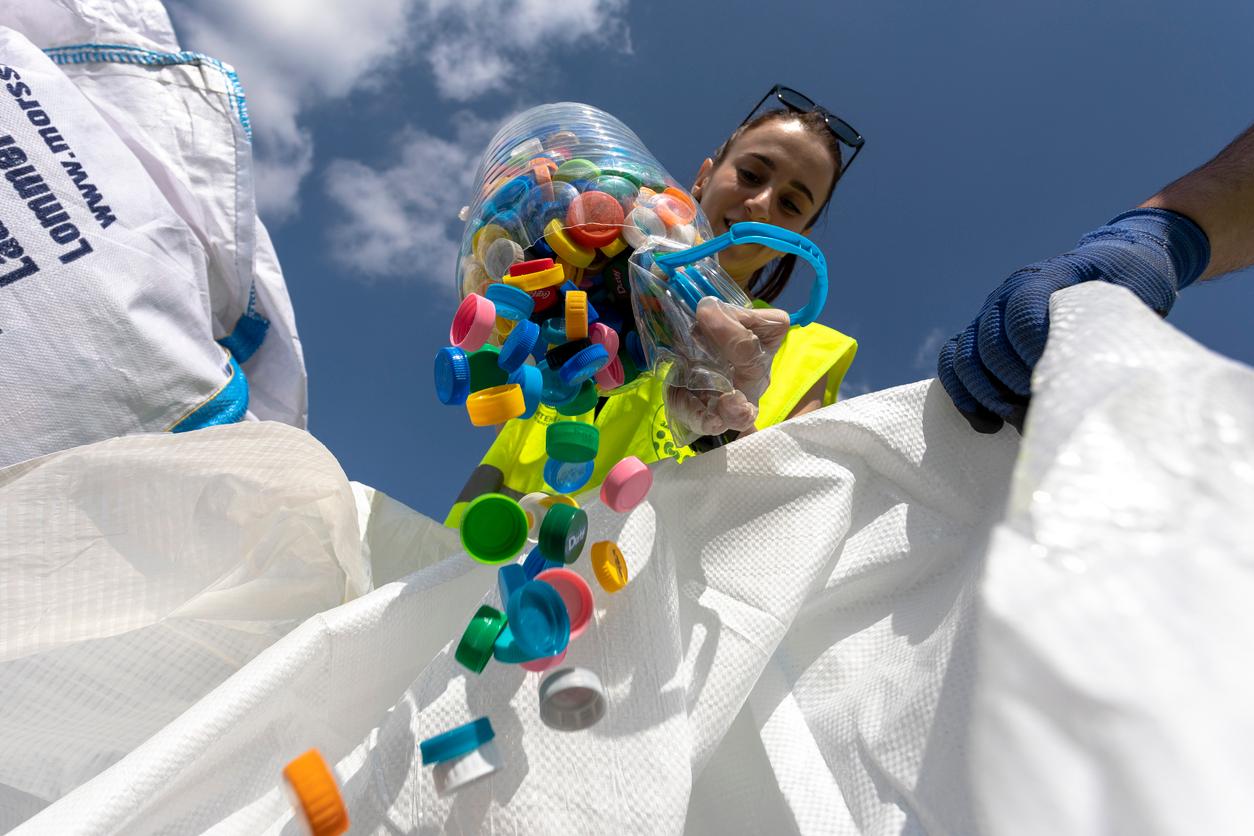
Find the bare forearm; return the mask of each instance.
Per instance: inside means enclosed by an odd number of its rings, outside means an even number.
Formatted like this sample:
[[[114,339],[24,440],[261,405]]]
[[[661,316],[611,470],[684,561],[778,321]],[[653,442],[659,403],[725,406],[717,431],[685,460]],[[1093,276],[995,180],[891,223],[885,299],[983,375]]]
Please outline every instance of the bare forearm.
[[[1250,127],[1212,160],[1169,185],[1140,206],[1167,209],[1184,214],[1203,228],[1210,242],[1211,254],[1210,263],[1200,279],[1213,278],[1254,264],[1254,126]]]

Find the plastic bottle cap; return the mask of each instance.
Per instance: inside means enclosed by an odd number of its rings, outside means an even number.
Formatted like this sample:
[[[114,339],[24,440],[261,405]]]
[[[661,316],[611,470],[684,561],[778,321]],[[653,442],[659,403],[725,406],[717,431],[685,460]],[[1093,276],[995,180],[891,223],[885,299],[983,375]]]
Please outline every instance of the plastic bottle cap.
[[[501,338],[507,338],[512,331],[515,325],[514,321],[498,316],[495,321],[495,329]]]
[[[563,229],[561,221],[555,218],[549,221],[544,230],[544,240],[553,250],[557,256],[574,267],[585,267],[592,263],[595,256],[595,250],[581,245],[572,240]]]
[[[454,347],[444,347],[438,351],[435,359],[434,372],[435,385],[438,398],[444,405],[459,405],[464,403],[471,390],[471,375],[468,357],[462,349]]]
[[[510,266],[509,271],[509,277],[517,277],[543,271],[551,268],[555,265],[552,258],[542,258],[516,263]]]
[[[638,206],[627,215],[622,231],[622,235],[629,245],[636,249],[642,247],[649,236],[664,236],[666,232],[666,225],[656,213],[649,208]]]
[[[529,580],[523,564],[511,563],[501,566],[498,570],[498,587],[503,605],[507,601],[514,590],[520,587]]]
[[[500,424],[524,414],[526,410],[525,398],[520,385],[507,383],[474,392],[466,399],[466,407],[471,423],[475,426],[490,426]]]
[[[609,244],[600,247],[601,252],[605,255],[612,258],[622,252],[629,245],[622,239],[621,235]]]
[[[457,309],[450,332],[450,343],[467,351],[474,351],[483,346],[492,332],[495,322],[495,306],[491,301],[477,294],[471,294],[464,299]]]
[[[534,656],[520,647],[517,642],[508,624],[498,637],[493,647],[492,656],[498,662],[505,664],[519,664],[534,660]]]
[[[501,494],[489,493],[480,496],[470,502],[463,513],[460,525],[461,541],[466,551],[476,560],[485,564],[494,565],[511,560],[519,554],[526,542],[527,526],[526,514],[516,501]]]
[[[620,338],[616,331],[604,323],[597,322],[589,325],[588,336],[592,343],[603,346],[610,357],[614,357],[617,353],[620,346]]]
[[[532,580],[541,572],[547,568],[545,564],[548,562],[538,547],[531,550],[522,565],[527,580]]]
[[[569,403],[578,397],[580,393],[580,387],[576,385],[568,385],[557,374],[548,367],[547,361],[540,361],[536,367],[541,371],[544,382],[544,389],[542,395],[542,403],[555,407]]]
[[[529,320],[520,320],[513,329],[503,345],[499,354],[498,365],[507,372],[512,373],[522,366],[533,351],[540,339],[540,327]]]
[[[580,508],[579,504],[574,498],[564,494],[558,494],[556,495],[545,495],[545,498],[541,500],[541,504],[547,509],[559,504],[566,505],[575,508]]]
[[[575,417],[583,415],[595,409],[599,398],[596,385],[590,381],[585,381],[576,397],[568,402],[555,407],[559,414],[569,417]]]
[[[541,581],[530,581],[513,592],[506,606],[507,619],[514,642],[520,650],[532,659],[555,655],[565,649],[569,641],[570,623],[563,600],[553,587]]]
[[[484,256],[489,246],[497,240],[509,238],[509,233],[500,225],[493,223],[489,223],[477,230],[472,237],[472,250],[481,263],[484,263]],[[495,275],[490,278],[497,278]]]
[[[590,345],[577,353],[563,364],[558,370],[559,377],[568,385],[576,385],[592,378],[609,363],[610,357],[603,346],[597,345]]]
[[[591,619],[594,607],[592,592],[587,582],[578,573],[566,568],[545,569],[537,575],[537,579],[548,583],[556,589],[566,606],[570,623],[570,636],[572,640],[583,633]]]
[[[582,158],[574,158],[565,161],[558,167],[554,175],[554,179],[569,181],[594,178],[600,175],[601,171],[593,162]]]
[[[549,369],[555,371],[581,351],[591,346],[591,341],[586,338],[570,340],[555,346],[546,353],[545,360]],[[563,324],[561,326],[564,332],[564,320],[557,320]]]
[[[589,328],[588,321],[588,307],[587,292],[578,290],[570,290],[565,293],[565,332],[567,339],[574,340],[588,337]]]
[[[546,514],[540,528],[538,540],[538,547],[547,559],[561,562],[568,565],[575,562],[581,553],[587,537],[588,519],[586,512],[581,509],[563,505],[554,505]]]
[[[433,769],[433,781],[438,793],[445,794],[451,793],[495,772],[504,764],[494,740],[489,740],[472,751],[453,759],[437,763]]]
[[[624,222],[624,212],[622,206],[614,196],[601,191],[585,191],[573,200],[567,212],[566,218],[567,232],[571,239],[582,246],[593,248],[605,246],[619,238],[621,228]]]
[[[607,474],[601,488],[601,498],[606,506],[617,512],[626,512],[637,506],[649,492],[653,482],[652,472],[638,457],[630,456],[619,461]]]
[[[468,355],[468,361],[470,369],[470,387],[472,392],[478,391],[506,384],[508,380],[508,374],[499,366],[499,347],[489,344]]]
[[[504,277],[504,281],[508,284],[519,288],[529,293],[545,288],[559,285],[565,280],[564,271],[560,265],[555,265],[543,270]]]
[[[611,541],[599,541],[591,547],[590,557],[594,574],[602,588],[607,592],[612,594],[622,589],[628,581],[628,572],[626,560],[617,544]]]
[[[495,734],[488,717],[480,717],[473,721],[422,741],[419,745],[423,766],[447,761],[473,751],[494,738]]]
[[[561,295],[556,285],[528,292],[534,302],[533,316],[551,308],[558,302]]]
[[[523,251],[521,246],[509,238],[501,238],[491,243],[486,249],[483,260],[484,267],[492,279],[499,279],[506,275],[511,265],[523,260]]]
[[[562,652],[554,656],[530,660],[519,663],[523,669],[533,672],[542,672],[557,667],[562,664],[566,657],[567,650],[564,649]]]
[[[504,613],[485,605],[479,607],[464,631],[455,652],[455,659],[464,666],[477,674],[482,672],[493,655],[493,648],[498,638],[507,625]]]
[[[591,461],[576,463],[562,462],[550,459],[544,466],[543,475],[545,483],[557,491],[564,493],[576,492],[587,484],[593,474],[595,463]]]
[[[614,356],[609,363],[594,376],[595,384],[600,390],[609,392],[625,384],[624,366],[618,356]]]
[[[310,749],[287,764],[282,772],[287,792],[295,813],[305,823],[312,836],[338,836],[349,829],[348,813],[334,775],[317,749]]]
[[[607,698],[599,677],[591,671],[583,668],[570,667],[557,669],[545,675],[539,686],[540,715],[543,722],[550,727],[562,731],[579,731],[593,726],[604,716],[607,706]]]
[[[518,385],[522,391],[524,400],[524,412],[517,417],[526,420],[533,416],[540,405],[543,392],[543,377],[539,369],[530,365],[522,365],[509,375],[508,384]]]
[[[599,446],[599,431],[594,424],[571,421],[559,421],[549,425],[546,431],[546,452],[549,458],[564,462],[586,462],[595,459]]]
[[[666,236],[668,240],[681,244],[687,247],[693,246],[696,239],[696,234],[695,227],[691,224],[669,226]]]
[[[520,288],[499,282],[495,282],[486,287],[486,298],[493,302],[496,308],[496,315],[501,318],[514,321],[526,320],[534,310],[535,301],[530,294]]]
[[[679,190],[669,186],[662,194],[657,196],[651,207],[663,222],[669,227],[681,226],[692,223],[695,219],[696,215],[695,207],[687,200],[687,196]]]

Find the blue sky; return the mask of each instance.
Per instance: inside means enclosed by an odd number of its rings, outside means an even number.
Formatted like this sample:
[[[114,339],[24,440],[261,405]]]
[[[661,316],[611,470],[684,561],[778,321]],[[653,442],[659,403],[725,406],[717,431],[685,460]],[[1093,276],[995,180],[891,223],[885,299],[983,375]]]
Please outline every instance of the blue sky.
[[[931,377],[940,342],[968,322],[988,292],[1018,267],[1070,248],[1080,236],[1212,156],[1254,119],[1249,103],[1254,7],[1246,3],[1094,2],[819,3],[697,2],[675,4],[634,0],[464,0],[318,0],[302,3],[171,3],[182,44],[235,64],[248,94],[259,162],[258,193],[294,302],[310,378],[310,430],[335,453],[349,475],[440,519],[490,441],[492,431],[471,428],[463,411],[438,404],[430,370],[454,309],[453,258],[462,231],[455,212],[465,202],[477,158],[500,119],[534,104],[571,99],[602,107],[629,124],[676,178],[690,183],[699,165],[775,81],[790,84],[845,117],[868,141],[813,237],[827,253],[833,288],[822,321],[858,339],[861,348],[844,387],[848,396]],[[1203,344],[1247,364],[1254,364],[1254,283],[1248,272],[1185,291],[1169,320]],[[806,291],[797,286],[781,302],[792,310]]]

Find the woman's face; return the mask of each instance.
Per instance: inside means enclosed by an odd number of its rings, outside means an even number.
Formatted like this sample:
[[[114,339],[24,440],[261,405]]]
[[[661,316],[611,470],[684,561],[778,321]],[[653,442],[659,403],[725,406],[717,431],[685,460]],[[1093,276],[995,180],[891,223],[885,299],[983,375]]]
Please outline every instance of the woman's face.
[[[736,140],[717,167],[707,158],[699,171],[692,192],[699,201],[716,235],[726,232],[731,224],[743,221],[761,221],[801,233],[808,233],[807,223],[826,199],[835,171],[835,162],[824,141],[795,120],[771,121],[749,130]],[[776,257],[778,253],[761,245],[746,244],[725,249],[719,253],[720,263],[731,277],[744,285],[755,271]]]

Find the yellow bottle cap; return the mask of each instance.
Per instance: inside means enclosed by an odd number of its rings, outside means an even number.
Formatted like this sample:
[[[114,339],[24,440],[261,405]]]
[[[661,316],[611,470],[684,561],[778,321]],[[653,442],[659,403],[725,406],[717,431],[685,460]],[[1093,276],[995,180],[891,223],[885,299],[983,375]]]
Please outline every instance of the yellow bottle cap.
[[[579,509],[579,505],[575,499],[565,494],[556,494],[547,496],[539,500],[539,504],[546,508],[551,507],[556,504],[563,504]]]
[[[498,316],[495,323],[497,331],[502,339],[509,336],[516,324],[514,321]]]
[[[588,335],[588,312],[587,293],[583,291],[572,291],[565,292],[565,333],[567,340],[585,339]]]
[[[614,593],[620,590],[626,585],[628,578],[627,562],[617,544],[611,541],[600,541],[591,546],[591,561],[594,573],[599,583],[606,592]]]
[[[617,255],[627,247],[627,243],[620,237],[609,244],[600,248],[601,252],[608,257],[612,257]]]
[[[565,261],[577,267],[586,267],[591,264],[595,256],[595,250],[578,244],[566,234],[559,219],[554,218],[546,225],[544,233],[545,241],[555,254]]]
[[[528,293],[561,284],[566,280],[562,266],[556,264],[544,270],[517,275],[506,275],[503,279],[505,283],[521,289]]]
[[[310,749],[289,763],[283,770],[283,776],[289,789],[296,813],[306,821],[312,836],[338,836],[348,831],[349,823],[347,810],[334,777],[331,771],[317,749]]]
[[[488,388],[474,392],[467,398],[466,406],[472,424],[476,426],[489,426],[504,423],[513,418],[521,416],[526,410],[524,395],[521,386],[517,384],[507,384]]]

